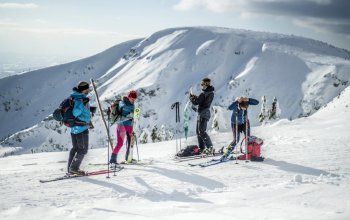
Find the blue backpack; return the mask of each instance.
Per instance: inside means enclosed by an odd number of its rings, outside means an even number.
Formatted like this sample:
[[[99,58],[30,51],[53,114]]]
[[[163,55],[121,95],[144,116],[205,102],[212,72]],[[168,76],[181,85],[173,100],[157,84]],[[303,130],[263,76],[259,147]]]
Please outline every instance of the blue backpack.
[[[68,127],[79,126],[85,126],[89,124],[85,122],[78,119],[73,115],[74,101],[71,97],[68,98],[64,99],[59,106],[53,113],[53,118],[57,121],[58,121]]]

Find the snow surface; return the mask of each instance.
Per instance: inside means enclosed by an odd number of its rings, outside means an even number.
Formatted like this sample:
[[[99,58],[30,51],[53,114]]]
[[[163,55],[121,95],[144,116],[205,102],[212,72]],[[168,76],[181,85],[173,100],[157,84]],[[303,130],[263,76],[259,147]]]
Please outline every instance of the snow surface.
[[[264,139],[262,154],[266,158],[264,162],[245,162],[240,160],[238,165],[234,161],[205,168],[189,167],[186,162],[177,163],[171,159],[175,149],[175,141],[139,145],[139,154],[144,162],[154,160],[153,164],[141,166],[132,165],[108,179],[104,175],[79,178],[42,184],[39,180],[62,175],[65,171],[68,152],[44,153],[17,155],[0,159],[0,192],[2,196],[0,203],[0,219],[112,219],[121,218],[144,219],[273,219],[350,219],[350,187],[350,138],[348,134],[350,127],[349,123],[343,123],[350,120],[350,90],[346,89],[339,97],[311,117],[291,121],[284,119],[273,124],[252,128],[252,134]],[[104,169],[104,166],[92,166],[91,163],[103,163],[107,158],[107,148],[90,150],[81,167],[87,170]],[[231,141],[231,133],[211,134],[216,146],[223,146]],[[208,159],[191,161],[197,163]],[[195,137],[191,137],[189,141],[195,141]]]

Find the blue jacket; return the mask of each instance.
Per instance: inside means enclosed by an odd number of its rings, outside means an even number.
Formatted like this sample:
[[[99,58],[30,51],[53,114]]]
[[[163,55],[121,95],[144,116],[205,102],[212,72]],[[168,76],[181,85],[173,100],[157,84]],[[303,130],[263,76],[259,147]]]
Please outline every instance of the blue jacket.
[[[73,98],[74,102],[73,115],[78,118],[78,119],[87,123],[89,123],[91,119],[90,110],[89,104],[84,105],[83,100],[83,99],[87,99],[86,95],[83,94],[75,91],[70,95]],[[76,134],[82,133],[83,132],[88,129],[88,128],[87,124],[86,126],[73,126],[71,129],[71,133]]]
[[[135,107],[133,103],[131,103],[127,97],[123,97],[123,98],[119,103],[119,112],[120,110],[122,115],[118,121],[120,121],[116,123],[119,125],[128,126],[133,126],[133,115]]]
[[[238,109],[238,124],[240,125],[245,124],[247,111],[239,108],[238,101],[234,101],[228,108],[228,110],[232,110],[233,112],[231,118],[231,122],[232,124],[236,124],[236,109]],[[259,101],[255,99],[251,98],[249,98],[249,102],[248,100],[249,105],[258,105],[259,103]]]

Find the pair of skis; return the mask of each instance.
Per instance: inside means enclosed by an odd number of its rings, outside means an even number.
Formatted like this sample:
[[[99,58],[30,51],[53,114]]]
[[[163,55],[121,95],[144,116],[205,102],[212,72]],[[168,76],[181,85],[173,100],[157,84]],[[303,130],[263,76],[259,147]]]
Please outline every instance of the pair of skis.
[[[116,166],[115,169],[101,170],[89,172],[86,172],[85,175],[68,174],[68,172],[66,175],[54,178],[48,179],[38,180],[42,183],[54,182],[57,181],[70,179],[82,177],[92,176],[106,174],[112,173],[119,172],[125,168],[122,166]]]
[[[181,162],[193,160],[200,159],[209,158],[219,156],[223,154],[221,153],[216,153],[212,154],[202,154],[190,156],[184,157],[175,156],[174,159],[177,162]]]
[[[188,165],[192,167],[198,166],[201,167],[206,167],[223,163],[231,161],[236,160],[237,157],[234,157],[231,151],[227,156],[222,155],[220,158],[216,158],[200,163],[192,164],[194,163],[189,163]],[[236,162],[237,164],[237,161]]]
[[[132,162],[128,162],[127,160],[125,161],[120,162],[119,165],[124,165],[122,166],[127,165],[125,166],[132,165],[136,165],[143,166],[150,165],[154,164],[154,160],[152,159],[150,160],[132,160]],[[105,166],[110,165],[113,169],[114,165],[115,164],[99,163],[90,163],[89,166]]]

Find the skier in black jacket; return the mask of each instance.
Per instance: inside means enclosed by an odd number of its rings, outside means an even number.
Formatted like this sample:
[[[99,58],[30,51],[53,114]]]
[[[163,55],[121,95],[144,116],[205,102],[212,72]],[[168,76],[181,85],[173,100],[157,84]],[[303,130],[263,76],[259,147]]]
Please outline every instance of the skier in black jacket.
[[[213,151],[213,145],[211,140],[209,136],[206,131],[207,127],[207,124],[211,116],[210,111],[210,107],[214,97],[214,87],[210,85],[211,80],[208,78],[204,78],[201,83],[202,90],[203,92],[198,96],[191,94],[190,95],[190,100],[194,106],[198,105],[198,109],[194,110],[198,112],[196,132],[198,140],[198,144],[201,152],[204,153],[212,153]]]

